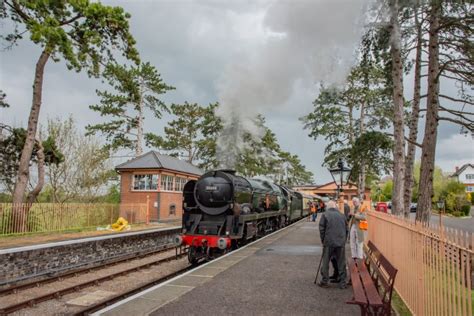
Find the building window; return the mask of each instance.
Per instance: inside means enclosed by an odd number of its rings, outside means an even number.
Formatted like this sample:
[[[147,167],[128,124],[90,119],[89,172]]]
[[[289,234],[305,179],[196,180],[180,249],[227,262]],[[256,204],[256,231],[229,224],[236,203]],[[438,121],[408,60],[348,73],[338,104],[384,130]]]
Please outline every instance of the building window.
[[[474,174],[466,174],[466,179],[469,180],[474,180]]]
[[[467,192],[474,192],[474,186],[467,186],[466,189]]]
[[[176,177],[175,182],[175,190],[178,191],[182,192],[186,183],[187,183],[187,179],[182,177]]]
[[[166,191],[172,191],[173,189],[173,183],[174,177],[169,175],[162,175],[161,178],[161,190]]]
[[[154,174],[134,174],[133,177],[133,189],[138,191],[143,190],[157,190],[158,184],[158,175]]]
[[[176,205],[174,204],[170,204],[169,207],[169,216],[176,215]]]

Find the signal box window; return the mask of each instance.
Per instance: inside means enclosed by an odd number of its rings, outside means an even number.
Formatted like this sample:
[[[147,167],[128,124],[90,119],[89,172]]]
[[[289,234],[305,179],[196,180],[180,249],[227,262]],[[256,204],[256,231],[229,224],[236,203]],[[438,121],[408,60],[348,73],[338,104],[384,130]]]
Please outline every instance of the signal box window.
[[[162,175],[161,178],[161,190],[168,191],[172,191],[173,189],[173,183],[174,177],[169,175]]]
[[[133,189],[139,191],[157,190],[158,186],[158,175],[154,174],[135,174],[133,177]]]
[[[180,177],[176,177],[175,182],[175,190],[178,191],[182,192],[186,183],[187,183],[187,179],[185,178]]]

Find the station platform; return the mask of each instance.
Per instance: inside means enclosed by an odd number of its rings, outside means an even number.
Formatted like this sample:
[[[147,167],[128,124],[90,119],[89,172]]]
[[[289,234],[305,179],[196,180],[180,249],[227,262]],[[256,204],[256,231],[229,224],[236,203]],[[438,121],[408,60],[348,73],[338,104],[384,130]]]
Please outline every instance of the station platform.
[[[321,288],[313,283],[322,251],[319,235],[318,222],[310,222],[304,219],[298,223],[276,232],[220,258],[196,268],[180,276],[135,295],[95,313],[94,315],[261,315],[354,315],[360,315],[359,307],[344,303],[353,297],[351,287],[341,290],[335,285],[330,288]]]

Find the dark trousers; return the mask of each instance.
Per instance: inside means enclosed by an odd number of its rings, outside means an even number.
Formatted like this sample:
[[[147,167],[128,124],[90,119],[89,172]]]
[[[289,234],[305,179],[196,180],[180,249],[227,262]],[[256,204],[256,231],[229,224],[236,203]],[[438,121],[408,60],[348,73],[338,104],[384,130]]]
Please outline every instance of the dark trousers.
[[[330,259],[331,263],[333,267],[333,272],[334,270],[332,277],[338,278],[339,271],[337,263],[337,260],[333,255]]]
[[[316,221],[317,217],[317,213],[315,212],[316,213],[312,213],[312,221]]]
[[[324,247],[323,249],[322,268],[321,266],[322,283],[329,283],[329,263],[331,258],[334,258],[337,267],[338,277],[340,281],[340,286],[346,286],[346,274],[345,251],[345,247]]]

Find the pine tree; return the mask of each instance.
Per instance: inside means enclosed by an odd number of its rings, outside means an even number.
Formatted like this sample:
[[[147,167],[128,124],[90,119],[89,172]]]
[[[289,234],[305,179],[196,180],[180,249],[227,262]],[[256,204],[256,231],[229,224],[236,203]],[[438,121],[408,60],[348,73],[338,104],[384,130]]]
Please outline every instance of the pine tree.
[[[12,45],[20,40],[25,32],[29,33],[30,40],[41,47],[41,53],[37,61],[34,72],[32,104],[28,120],[27,133],[19,163],[17,177],[13,194],[13,203],[24,203],[29,177],[29,167],[37,136],[38,122],[42,103],[43,81],[44,71],[48,60],[59,61],[63,59],[69,69],[73,69],[77,71],[86,70],[89,75],[98,76],[102,65],[114,59],[116,53],[121,53],[125,58],[138,62],[138,53],[135,47],[135,41],[129,31],[129,15],[122,8],[103,5],[99,2],[79,1],[45,1],[39,2],[35,0],[4,0],[0,5],[0,18],[10,20],[16,24],[13,33],[2,37]],[[26,219],[21,208],[15,208],[14,213],[20,215],[13,218],[22,218],[21,223],[15,223],[21,232],[26,229]]]
[[[355,179],[358,183],[358,193],[361,197],[365,191],[367,172],[373,172],[367,167],[372,164],[363,156],[358,156],[361,160],[356,163],[351,156],[357,139],[367,132],[375,129],[384,130],[389,126],[390,114],[388,110],[390,104],[385,83],[384,70],[373,61],[366,51],[361,51],[361,63],[352,70],[347,78],[347,82],[344,86],[326,88],[321,86],[319,95],[313,103],[314,107],[313,112],[302,118],[305,128],[310,131],[309,136],[316,139],[323,138],[328,142],[326,146],[324,164],[328,166],[334,166],[340,158],[354,163],[354,168],[358,168]]]
[[[146,136],[144,132],[145,109],[150,110],[157,119],[161,118],[164,111],[168,113],[168,107],[157,97],[174,88],[165,84],[160,75],[154,66],[147,62],[136,66],[128,67],[116,64],[108,64],[104,72],[103,76],[114,89],[116,93],[112,93],[106,90],[102,91],[96,90],[97,94],[101,99],[99,104],[89,106],[92,110],[98,112],[102,116],[111,118],[110,122],[87,126],[88,135],[99,133],[104,134],[108,142],[108,147],[115,150],[121,148],[133,149],[136,157],[143,153],[143,144]]]
[[[165,135],[164,137],[157,135],[147,134],[147,145],[169,151],[172,156],[184,157],[190,163],[197,164],[206,169],[216,167],[217,162],[215,160],[216,138],[222,127],[220,118],[215,115],[215,110],[218,106],[218,103],[212,104],[206,107],[201,106],[196,103],[191,104],[187,102],[183,104],[172,104],[170,108],[175,118],[169,122],[164,129]]]

